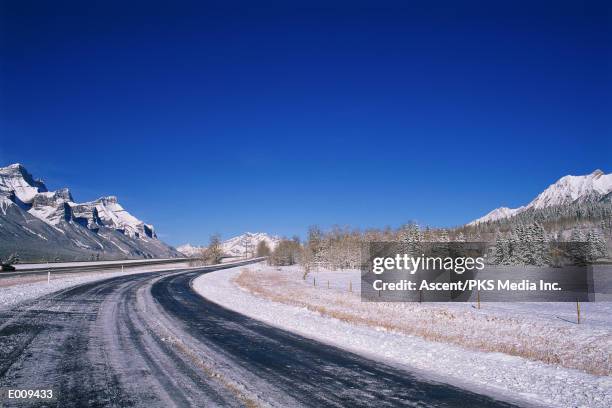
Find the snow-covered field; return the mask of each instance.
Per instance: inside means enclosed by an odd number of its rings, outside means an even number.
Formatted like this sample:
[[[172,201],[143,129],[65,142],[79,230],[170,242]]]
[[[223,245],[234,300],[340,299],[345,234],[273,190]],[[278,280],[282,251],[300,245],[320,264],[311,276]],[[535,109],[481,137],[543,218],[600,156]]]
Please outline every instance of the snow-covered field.
[[[206,298],[245,315],[323,342],[409,369],[426,377],[460,386],[474,391],[539,405],[559,407],[612,407],[611,355],[612,351],[612,307],[609,303],[583,304],[584,322],[580,325],[575,324],[575,312],[570,304],[484,304],[479,311],[468,304],[419,304],[361,303],[359,295],[359,271],[311,273],[304,281],[300,270],[291,267],[278,269],[260,265],[237,268],[203,275],[194,281],[194,288]]]
[[[57,291],[81,284],[122,275],[133,274],[148,272],[159,270],[167,270],[184,268],[183,265],[171,265],[147,266],[129,268],[122,272],[120,268],[96,272],[72,273],[52,273],[49,283],[47,281],[47,276],[35,275],[29,275],[14,277],[0,279],[0,310],[14,305],[18,303],[36,298]]]

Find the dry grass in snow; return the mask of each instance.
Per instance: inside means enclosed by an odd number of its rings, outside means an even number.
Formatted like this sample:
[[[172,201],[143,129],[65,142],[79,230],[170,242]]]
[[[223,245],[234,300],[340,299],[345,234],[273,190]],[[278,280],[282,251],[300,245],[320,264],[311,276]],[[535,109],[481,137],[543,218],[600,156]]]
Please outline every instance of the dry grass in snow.
[[[272,301],[307,309],[318,314],[353,324],[364,325],[433,341],[453,344],[478,351],[499,352],[569,368],[579,369],[594,375],[612,375],[612,327],[591,327],[529,316],[522,314],[489,313],[485,310],[453,307],[445,304],[391,303],[375,303],[361,302],[359,293],[337,288],[328,289],[325,281],[318,280],[319,285],[314,287],[311,281],[303,281],[301,272],[295,269],[279,269],[269,267],[256,270],[251,268],[245,269],[234,279],[234,283],[255,295]]]

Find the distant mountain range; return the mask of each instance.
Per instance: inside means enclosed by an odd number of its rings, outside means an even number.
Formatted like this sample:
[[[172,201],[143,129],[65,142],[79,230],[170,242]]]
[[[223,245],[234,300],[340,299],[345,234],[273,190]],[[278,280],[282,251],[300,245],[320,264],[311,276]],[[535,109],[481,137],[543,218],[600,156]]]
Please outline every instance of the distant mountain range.
[[[280,240],[278,237],[269,235],[261,232],[257,233],[246,232],[246,233],[237,236],[224,241],[221,246],[224,254],[230,256],[243,257],[248,250],[249,255],[255,255],[258,244],[263,241],[264,241],[272,251]],[[196,256],[206,247],[194,246],[190,244],[185,244],[177,247],[177,250],[187,256]]]
[[[194,246],[189,243],[188,243],[176,247],[176,250],[180,252],[184,255],[188,257],[197,257],[205,247],[199,246]]]
[[[567,175],[563,177],[546,189],[527,205],[516,208],[501,207],[493,210],[484,216],[469,223],[468,226],[473,226],[489,222],[507,219],[530,210],[540,210],[553,207],[584,203],[594,203],[612,200],[612,174],[606,174],[599,169],[588,175],[578,176]]]
[[[58,259],[62,261],[152,258],[182,257],[183,254],[159,240],[152,225],[144,223],[125,210],[114,196],[102,197],[94,201],[79,203],[75,202],[68,188],[49,192],[43,181],[36,179],[20,164],[13,164],[6,167],[0,167],[0,258],[5,258],[12,254],[17,254],[21,261],[52,261]]]

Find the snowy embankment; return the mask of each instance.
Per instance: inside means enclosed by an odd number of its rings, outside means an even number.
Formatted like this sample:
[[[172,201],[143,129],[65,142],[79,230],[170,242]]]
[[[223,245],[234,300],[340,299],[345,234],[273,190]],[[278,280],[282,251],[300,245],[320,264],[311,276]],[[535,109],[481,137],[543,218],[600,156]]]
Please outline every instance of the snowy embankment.
[[[361,303],[359,295],[359,272],[314,273],[305,281],[297,268],[278,269],[259,265],[215,272],[201,276],[194,281],[193,286],[202,296],[223,306],[275,326],[419,373],[425,377],[455,385],[478,392],[537,405],[561,407],[612,407],[612,379],[610,375],[610,353],[612,349],[610,305],[590,305],[586,310],[587,323],[579,326],[569,321],[569,305],[532,305],[484,304],[480,311],[466,304],[419,304]],[[539,358],[546,347],[550,348],[549,361],[564,361],[565,365],[581,364],[593,371],[601,370],[609,375],[595,375],[581,370],[543,362]],[[559,313],[552,312],[550,307],[559,307]],[[595,316],[589,324],[589,315]],[[497,348],[506,352],[493,352]],[[522,353],[531,358],[519,357]]]
[[[51,273],[50,280],[47,282],[47,276],[39,275],[28,275],[12,277],[7,277],[0,279],[0,310],[17,304],[21,302],[37,298],[64,289],[81,284],[114,277],[119,276],[156,271],[178,269],[184,268],[184,266],[176,265],[161,265],[157,266],[143,266],[130,268],[123,273],[120,268],[101,271],[97,272],[71,273]]]

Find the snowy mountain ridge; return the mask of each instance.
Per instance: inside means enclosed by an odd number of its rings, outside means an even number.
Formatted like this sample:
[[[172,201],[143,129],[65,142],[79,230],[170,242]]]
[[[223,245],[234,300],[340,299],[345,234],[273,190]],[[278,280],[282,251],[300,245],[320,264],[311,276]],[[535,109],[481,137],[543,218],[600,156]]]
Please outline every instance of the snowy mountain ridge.
[[[12,192],[19,201],[21,206],[34,216],[51,225],[57,225],[62,219],[68,221],[72,219],[73,208],[77,208],[77,214],[89,214],[87,221],[90,226],[97,223],[119,231],[131,237],[139,238],[145,235],[154,238],[155,234],[151,225],[146,224],[129,213],[119,204],[115,196],[102,197],[93,201],[79,204],[74,202],[69,189],[63,188],[56,191],[49,191],[42,180],[34,179],[21,164],[17,163],[0,169],[0,191],[10,194]]]
[[[469,223],[466,225],[475,225],[489,221],[493,221],[501,219],[509,218],[530,209],[539,209],[568,204],[576,202],[599,201],[609,196],[612,191],[612,174],[606,174],[600,170],[596,170],[592,173],[587,175],[579,176],[568,175],[561,178],[547,188],[528,204],[514,209],[506,207],[502,207],[495,209],[484,216]]]
[[[75,202],[69,189],[65,188],[54,191],[49,191],[43,181],[35,178],[19,163],[0,168],[0,237],[5,240],[0,247],[0,257],[7,251],[25,253],[28,257],[44,251],[49,257],[49,252],[58,254],[68,252],[73,260],[79,259],[79,252],[87,252],[91,255],[105,259],[153,257],[170,257],[181,256],[177,251],[158,240],[152,225],[146,224],[129,213],[119,204],[115,196],[102,197],[91,202],[79,203]]]
[[[260,232],[256,233],[246,232],[242,234],[226,240],[221,243],[221,247],[224,254],[230,256],[243,257],[248,250],[249,255],[254,255],[260,242],[264,241],[272,251],[280,241],[279,237],[270,235],[266,233]],[[197,256],[206,247],[194,246],[188,243],[177,247],[177,250],[187,256]]]
[[[270,250],[274,250],[281,238],[275,236],[271,236],[265,233],[260,232],[258,233],[245,232],[245,233],[227,240],[223,242],[221,246],[224,253],[231,256],[244,256],[247,251],[250,255],[254,255],[256,251],[258,244],[263,241],[267,244]]]
[[[0,192],[13,192],[17,200],[21,201],[23,203],[31,203],[36,194],[46,192],[48,191],[42,180],[34,179],[21,164],[17,163],[4,167],[0,167]]]
[[[176,247],[177,251],[178,251],[185,255],[185,256],[192,257],[198,256],[205,247],[194,246],[189,243],[187,243]]]

